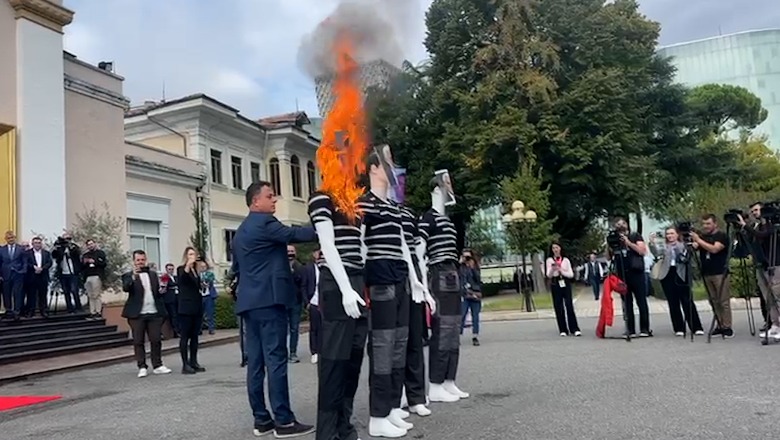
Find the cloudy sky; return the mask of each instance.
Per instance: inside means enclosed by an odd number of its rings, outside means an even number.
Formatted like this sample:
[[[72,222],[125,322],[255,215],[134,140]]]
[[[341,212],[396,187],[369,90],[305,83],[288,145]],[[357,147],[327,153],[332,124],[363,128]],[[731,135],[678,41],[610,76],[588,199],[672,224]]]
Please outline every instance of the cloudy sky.
[[[118,73],[125,77],[125,94],[136,104],[148,99],[161,99],[164,84],[167,99],[203,92],[239,109],[248,117],[259,117],[301,109],[312,115],[318,114],[312,81],[299,68],[297,54],[301,41],[337,7],[338,0],[66,0],[64,5],[76,11],[74,23],[66,28],[65,48],[84,60],[95,64],[103,60],[113,60]],[[738,6],[734,0],[641,0],[643,12],[663,25],[661,44],[669,44],[726,33],[777,26],[780,21],[780,8],[776,7],[777,0],[745,0]],[[398,44],[405,57],[416,62],[424,58],[424,12],[433,0],[354,0],[359,1],[391,1],[403,5],[403,11],[394,11],[407,18],[397,31]]]

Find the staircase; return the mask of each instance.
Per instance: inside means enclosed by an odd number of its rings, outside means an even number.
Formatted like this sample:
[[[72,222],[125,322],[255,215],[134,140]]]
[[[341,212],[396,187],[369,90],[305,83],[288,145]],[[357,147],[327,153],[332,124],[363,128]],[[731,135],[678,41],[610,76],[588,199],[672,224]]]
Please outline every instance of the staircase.
[[[0,321],[0,365],[47,358],[129,345],[128,332],[118,330],[117,326],[107,325],[105,319],[91,319],[85,314],[72,314],[62,313],[51,315],[47,318],[37,317],[14,321],[5,319]]]

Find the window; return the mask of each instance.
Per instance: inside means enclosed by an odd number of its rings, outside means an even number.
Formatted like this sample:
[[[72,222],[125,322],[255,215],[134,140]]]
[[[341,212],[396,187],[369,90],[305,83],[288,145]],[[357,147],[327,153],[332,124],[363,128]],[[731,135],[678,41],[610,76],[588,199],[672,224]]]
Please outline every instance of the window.
[[[147,255],[148,264],[155,263],[159,271],[162,267],[160,257],[160,222],[134,219],[128,219],[127,223],[127,227],[131,252],[138,250],[144,250]]]
[[[231,156],[231,169],[232,183],[234,188],[239,189],[243,189],[242,174],[242,159],[239,157]]]
[[[292,185],[293,197],[302,197],[301,167],[299,158],[295,155],[292,155],[290,163]]]
[[[259,182],[261,180],[260,175],[260,163],[250,162],[250,167],[251,183]]]
[[[232,252],[233,252],[232,242],[235,236],[236,232],[235,230],[228,229],[224,229],[224,240],[226,256],[226,261],[232,262],[233,258]]]
[[[316,175],[315,167],[312,161],[307,161],[307,178],[309,193],[310,195],[315,192],[317,188]]]
[[[212,149],[210,152],[211,176],[213,183],[221,184],[223,183],[222,176],[222,154],[220,151]]]
[[[281,181],[279,160],[276,158],[274,158],[269,161],[269,170],[270,182],[274,191],[277,196],[282,196],[281,187]]]

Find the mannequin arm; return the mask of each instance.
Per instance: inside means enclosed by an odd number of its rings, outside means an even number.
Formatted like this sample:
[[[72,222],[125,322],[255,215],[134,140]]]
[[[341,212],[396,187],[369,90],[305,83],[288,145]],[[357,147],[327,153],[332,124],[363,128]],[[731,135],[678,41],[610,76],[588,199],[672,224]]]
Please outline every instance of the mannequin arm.
[[[427,249],[427,241],[421,237],[420,242],[416,247],[416,254],[418,258],[418,262],[419,270],[422,276],[421,283],[427,287],[429,284],[428,280],[426,251]]]
[[[328,268],[332,274],[342,294],[349,292],[352,288],[347,273],[335,244],[335,233],[332,221],[328,220],[320,220],[314,224],[319,239],[321,251]]]
[[[361,240],[360,238],[361,246],[361,252],[362,258],[364,262],[367,260],[367,246],[365,243],[365,238],[366,228],[365,224],[361,224]]]
[[[421,283],[421,280],[417,279],[416,269],[413,262],[409,246],[407,245],[404,234],[402,232],[401,236],[402,242],[402,252],[404,260],[408,266],[409,274],[410,279],[413,285],[416,283]]]

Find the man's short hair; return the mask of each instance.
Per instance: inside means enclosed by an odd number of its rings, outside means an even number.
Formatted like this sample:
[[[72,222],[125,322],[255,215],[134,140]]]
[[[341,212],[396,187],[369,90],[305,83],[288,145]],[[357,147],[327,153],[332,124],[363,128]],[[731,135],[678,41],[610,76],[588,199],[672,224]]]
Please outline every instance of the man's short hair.
[[[246,190],[245,199],[247,207],[250,207],[255,197],[259,195],[264,187],[272,187],[271,183],[267,181],[257,181],[250,184]]]
[[[40,236],[36,236],[32,238],[31,242],[34,241],[42,241],[42,238]]]
[[[701,219],[704,221],[710,220],[714,222],[712,223],[718,223],[717,218],[714,214],[710,213],[702,216]]]
[[[91,238],[88,239],[85,242],[85,244],[90,244],[88,243],[93,242],[94,244],[95,240]]]
[[[138,249],[136,250],[134,250],[132,254],[133,259],[137,256],[146,256],[146,252],[144,250]]]
[[[758,205],[759,207],[763,207],[763,202],[759,201],[757,201],[755,202],[750,204],[749,207],[751,208]]]

